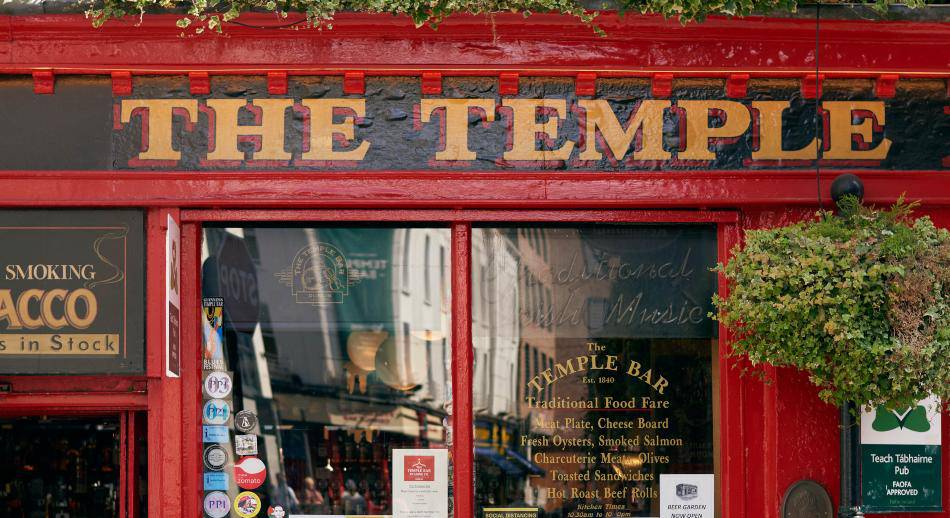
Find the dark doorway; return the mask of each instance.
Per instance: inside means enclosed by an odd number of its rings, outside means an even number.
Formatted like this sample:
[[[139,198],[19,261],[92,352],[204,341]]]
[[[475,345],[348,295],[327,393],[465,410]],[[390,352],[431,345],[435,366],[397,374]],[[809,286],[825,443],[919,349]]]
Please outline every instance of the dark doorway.
[[[0,465],[0,505],[8,518],[109,518],[118,516],[120,469],[120,423],[118,415],[85,418],[61,417],[28,417],[0,420],[0,458],[5,459]]]

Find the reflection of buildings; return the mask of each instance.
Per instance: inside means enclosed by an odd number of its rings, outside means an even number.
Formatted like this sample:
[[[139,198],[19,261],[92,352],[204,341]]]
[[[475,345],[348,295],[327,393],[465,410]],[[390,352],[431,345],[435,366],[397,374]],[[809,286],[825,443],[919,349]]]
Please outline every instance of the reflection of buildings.
[[[552,251],[542,229],[482,229],[475,232],[473,239],[473,336],[475,367],[473,379],[476,434],[477,469],[488,472],[477,477],[477,495],[482,501],[480,507],[519,500],[527,505],[543,507],[546,499],[542,469],[531,461],[531,447],[521,443],[520,437],[529,433],[532,419],[549,418],[549,413],[530,409],[525,402],[527,381],[545,369],[553,367],[555,355],[555,324],[554,295],[551,273],[548,263]],[[544,396],[553,396],[553,390]]]
[[[390,449],[445,445],[447,438],[445,422],[450,396],[449,233],[446,229],[290,228],[209,229],[206,233],[206,257],[221,262],[229,259],[211,256],[224,231],[242,235],[256,270],[260,323],[252,333],[227,333],[230,367],[236,371],[235,404],[258,412],[261,422],[261,457],[267,464],[271,485],[276,487],[276,476],[282,472],[301,499],[306,477],[312,477],[328,504],[312,512],[343,515],[339,506],[345,480],[354,479],[367,502],[367,512],[383,514],[390,510]],[[330,271],[336,252],[326,252],[321,259],[321,244],[331,244],[345,260],[346,268]],[[207,282],[214,270],[206,268],[205,295],[215,287]],[[307,257],[295,268],[295,257]]]
[[[687,260],[712,249],[700,250],[702,229],[604,227],[485,229],[473,234],[474,283],[473,312],[476,357],[475,381],[478,508],[500,506],[541,508],[551,516],[566,516],[584,503],[601,510],[608,503],[639,517],[658,515],[658,473],[713,472],[711,395],[715,386],[709,337],[702,334],[702,323],[682,316],[704,309],[689,302],[708,299],[713,279],[705,275],[712,260],[687,265]],[[650,385],[620,370],[583,369],[575,372],[576,359],[594,354],[641,362],[643,372],[663,373],[676,382],[676,389],[661,397],[671,403],[670,411],[640,408],[586,409],[596,398],[626,401],[643,396],[657,397]],[[657,432],[636,422],[639,418],[666,420]],[[556,402],[557,410],[542,410],[528,401]],[[519,309],[516,327],[509,309],[514,302]],[[599,497],[575,495],[605,495],[603,488],[627,491]],[[506,377],[496,372],[505,369],[516,374]],[[600,418],[608,419],[611,425],[600,425]],[[518,379],[514,389],[509,389],[512,378]]]

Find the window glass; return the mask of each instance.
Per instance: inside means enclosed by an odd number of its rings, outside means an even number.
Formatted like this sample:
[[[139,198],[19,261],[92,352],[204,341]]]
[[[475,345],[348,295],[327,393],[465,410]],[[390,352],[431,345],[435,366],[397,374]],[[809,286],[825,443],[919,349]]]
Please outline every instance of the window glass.
[[[702,225],[603,225],[570,227],[478,228],[473,232],[473,263],[478,269],[473,306],[486,309],[473,314],[475,463],[476,516],[497,518],[570,517],[588,518],[660,516],[665,499],[686,505],[708,505],[708,512],[715,512],[717,459],[716,388],[717,384],[716,325],[708,316],[717,279],[711,269],[716,261],[715,227]]]
[[[3,517],[22,518],[67,516],[77,518],[109,518],[118,516],[119,472],[119,423],[117,417],[81,418],[55,418],[25,417],[13,419],[0,419],[0,453],[5,461],[0,465],[0,505]]]
[[[257,227],[205,228],[203,250],[204,374],[203,378],[204,504],[206,514],[224,513],[224,505],[266,517],[268,508],[280,506],[287,515],[391,515],[395,505],[435,505],[451,509],[449,450],[451,437],[450,317],[447,291],[431,289],[432,279],[444,279],[444,261],[434,255],[451,244],[448,228],[322,227]]]

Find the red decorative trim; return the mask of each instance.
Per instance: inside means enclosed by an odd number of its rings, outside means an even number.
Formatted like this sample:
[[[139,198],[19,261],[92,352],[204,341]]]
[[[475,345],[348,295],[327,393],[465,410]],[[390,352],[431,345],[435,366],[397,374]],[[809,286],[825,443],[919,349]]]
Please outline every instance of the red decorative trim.
[[[142,410],[146,408],[146,395],[142,393],[72,393],[59,392],[55,393],[17,394],[3,395],[0,407],[0,416],[16,415],[83,414],[115,414],[119,409]]]
[[[577,96],[592,96],[596,94],[596,82],[597,74],[592,72],[582,72],[577,74],[575,81],[575,91]]]
[[[520,81],[520,75],[516,72],[502,72],[499,76],[499,95],[516,95],[519,93]]]
[[[633,212],[628,210],[588,210],[554,211],[527,209],[501,210],[420,210],[414,209],[394,211],[366,210],[361,209],[325,210],[318,209],[284,210],[225,209],[221,210],[182,210],[181,217],[183,222],[279,221],[287,222],[302,221],[346,221],[385,222],[408,221],[443,222],[473,221],[488,222],[535,222],[549,220],[556,214],[558,222],[604,222],[669,223],[713,223],[736,224],[738,220],[737,212],[726,210],[713,211],[701,210],[654,210]]]
[[[320,208],[349,209],[548,209],[717,208],[757,206],[815,206],[815,171],[807,170],[759,170],[629,172],[580,171],[571,173],[507,171],[499,172],[387,171],[344,170],[331,172],[285,171],[28,171],[0,171],[0,207],[161,207],[287,209]],[[908,199],[921,200],[924,206],[950,206],[950,185],[942,168],[925,171],[893,171],[846,168],[821,171],[823,186],[844,172],[857,173],[865,183],[868,203],[891,203],[903,193]]]
[[[267,72],[267,83],[268,93],[272,95],[286,95],[288,90],[288,80],[286,72]]]
[[[110,70],[130,70],[134,73],[183,74],[192,71],[254,73],[335,70],[336,75],[348,70],[390,69],[417,76],[420,70],[480,70],[484,76],[500,72],[534,70],[536,75],[550,75],[550,71],[570,69],[569,77],[580,71],[596,71],[600,78],[613,71],[630,71],[648,77],[653,73],[671,72],[680,78],[695,72],[723,78],[733,73],[749,73],[756,77],[772,75],[793,78],[814,72],[815,19],[750,16],[739,19],[712,15],[704,23],[685,24],[661,16],[602,12],[596,22],[607,34],[601,38],[574,17],[539,13],[527,20],[515,13],[496,13],[491,16],[450,16],[435,30],[425,27],[415,28],[409,17],[341,12],[334,17],[333,31],[287,31],[274,26],[280,21],[265,13],[244,14],[238,20],[249,27],[227,24],[225,37],[182,38],[175,24],[180,15],[148,15],[110,22],[96,30],[82,14],[2,16],[0,22],[7,39],[0,41],[6,70],[29,75],[31,68],[53,67],[57,73],[81,73],[83,69],[107,75]],[[822,20],[820,31],[822,73],[874,77],[887,73],[948,75],[945,44],[950,38],[950,24],[938,21]],[[570,47],[567,51],[551,46],[551,42],[561,42],[570,34]],[[721,52],[724,41],[730,52]],[[249,26],[271,26],[267,30]]]
[[[112,91],[114,96],[124,96],[131,95],[133,90],[132,83],[132,74],[128,71],[115,71],[111,73],[112,83]]]
[[[365,72],[360,72],[353,71],[349,72],[345,72],[344,75],[343,88],[344,94],[355,95],[361,95],[365,93]]]
[[[825,76],[824,74],[808,74],[802,79],[801,86],[801,92],[804,99],[817,99],[822,96],[823,88],[823,83]]]
[[[198,311],[181,311],[181,356],[182,360],[181,379],[182,392],[181,397],[182,459],[201,459],[201,391],[202,323]],[[197,308],[201,306],[201,236],[200,225],[192,224],[181,224],[181,308]],[[201,515],[202,487],[202,462],[195,462],[190,466],[185,462],[183,466],[183,496],[182,517],[196,517]]]
[[[423,72],[421,80],[422,84],[421,86],[423,95],[441,95],[443,87],[442,80],[442,74],[439,72]]]
[[[900,76],[896,74],[886,74],[878,77],[875,83],[875,88],[874,90],[875,96],[881,99],[886,99],[893,98],[896,93],[896,86]]]
[[[472,406],[473,400],[472,383],[474,358],[472,339],[471,304],[472,288],[471,284],[472,266],[471,261],[472,227],[470,222],[453,223],[451,228],[452,250],[451,256],[452,288],[452,335],[453,433],[453,458],[454,462],[453,479],[455,491],[455,509],[460,516],[474,516],[473,481],[474,448],[473,417]]]
[[[672,92],[672,86],[673,74],[665,73],[661,73],[652,75],[651,90],[653,97],[660,98],[666,98],[670,96]]]
[[[34,94],[54,94],[54,88],[55,78],[52,70],[34,70],[32,74],[34,85]]]
[[[210,77],[208,72],[190,72],[189,77],[190,93],[193,95],[206,95],[210,94]]]
[[[744,98],[747,94],[747,86],[750,76],[749,74],[732,74],[727,78],[726,85],[726,95],[730,98]]]

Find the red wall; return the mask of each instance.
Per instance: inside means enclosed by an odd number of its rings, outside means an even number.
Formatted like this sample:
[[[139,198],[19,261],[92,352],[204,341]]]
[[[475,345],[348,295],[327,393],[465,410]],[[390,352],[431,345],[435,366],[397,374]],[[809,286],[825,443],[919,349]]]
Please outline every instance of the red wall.
[[[782,496],[792,484],[803,479],[818,481],[831,495],[837,512],[840,497],[838,408],[820,401],[816,387],[810,383],[806,374],[795,369],[773,369],[770,383],[764,383],[750,378],[746,380],[746,402],[745,411],[746,433],[750,435],[746,452],[749,460],[749,475],[748,516],[779,517]],[[817,207],[817,196],[815,208],[761,209],[744,211],[741,221],[745,230],[785,225],[812,215]],[[920,518],[950,516],[950,447],[950,412],[945,412],[943,423],[943,493],[944,511],[940,513],[893,513],[881,516],[896,518]],[[929,215],[938,226],[950,229],[950,208],[925,208],[918,213]]]

